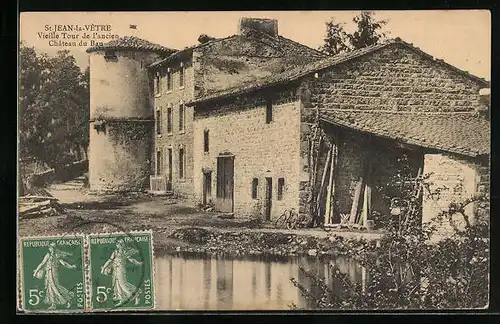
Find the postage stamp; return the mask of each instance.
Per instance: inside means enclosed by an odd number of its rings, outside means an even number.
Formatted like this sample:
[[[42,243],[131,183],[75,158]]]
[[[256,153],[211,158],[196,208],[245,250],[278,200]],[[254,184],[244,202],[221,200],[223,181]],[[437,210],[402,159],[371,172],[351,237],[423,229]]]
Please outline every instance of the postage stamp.
[[[73,235],[20,238],[21,286],[21,303],[20,308],[25,311],[40,311],[61,312],[68,311],[73,312],[86,310],[86,295],[84,257],[84,237],[78,234]]]
[[[154,290],[154,269],[152,231],[142,231],[127,233],[101,233],[88,235],[89,258],[90,266],[89,282],[91,298],[91,310],[96,311],[107,311],[153,309],[155,305]]]

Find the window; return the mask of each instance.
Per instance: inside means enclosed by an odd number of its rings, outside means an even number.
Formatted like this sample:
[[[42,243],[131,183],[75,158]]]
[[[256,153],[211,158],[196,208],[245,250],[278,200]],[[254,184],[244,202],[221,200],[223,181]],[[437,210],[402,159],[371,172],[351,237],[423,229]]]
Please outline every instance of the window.
[[[179,72],[179,85],[180,87],[184,87],[185,71],[185,69],[181,62],[181,66]]]
[[[155,79],[155,93],[158,94],[160,93],[160,75],[161,74],[157,73]]]
[[[179,149],[179,179],[184,179],[185,173],[184,175],[185,160],[185,156],[184,149],[185,148],[181,147]]]
[[[156,131],[157,135],[161,135],[161,110],[156,110]]]
[[[157,81],[156,80],[156,74],[151,74],[148,76],[148,80],[149,94],[155,94],[155,85]]]
[[[209,130],[205,130],[204,133],[204,152],[209,152]]]
[[[167,133],[170,134],[172,133],[172,107],[168,107],[167,110]]]
[[[167,89],[168,91],[172,90],[172,78],[170,70],[169,72],[168,70],[166,75],[167,79]]]
[[[179,131],[181,131],[181,132],[185,130],[184,128],[185,124],[185,108],[184,104],[181,103],[179,107]]]
[[[266,104],[266,123],[268,124],[272,122],[273,118],[273,112],[272,101],[271,99],[267,99]]]
[[[252,199],[257,199],[258,197],[258,179],[256,178],[255,177],[252,181]]]
[[[281,200],[283,199],[284,185],[284,178],[279,178],[278,181],[277,196],[277,200]]]
[[[156,173],[157,175],[161,175],[163,170],[163,159],[162,150],[158,150],[157,152],[156,161]]]

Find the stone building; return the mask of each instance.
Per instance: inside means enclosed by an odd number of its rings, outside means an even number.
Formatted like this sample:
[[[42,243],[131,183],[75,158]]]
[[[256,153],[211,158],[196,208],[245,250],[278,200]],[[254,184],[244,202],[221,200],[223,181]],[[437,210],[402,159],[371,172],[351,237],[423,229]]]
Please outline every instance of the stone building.
[[[388,215],[397,207],[387,197],[398,197],[398,191],[425,178],[425,186],[414,192],[416,199],[423,199],[423,221],[429,220],[452,202],[457,202],[489,188],[490,121],[488,105],[479,91],[490,86],[488,82],[432,57],[410,44],[397,39],[331,57],[278,35],[277,20],[243,18],[240,22],[238,34],[217,40],[202,34],[199,39],[200,44],[176,52],[158,45],[148,45],[149,52],[138,51],[135,46],[131,54],[112,44],[91,51],[91,119],[90,170],[91,188],[137,189],[149,181],[149,190],[156,192],[172,191],[199,204],[214,204],[215,210],[232,213],[237,217],[260,217],[273,221],[287,209],[294,209],[304,216],[319,215],[315,225],[349,223],[367,226],[380,215]],[[113,49],[124,65],[106,59],[106,49]],[[114,129],[122,129],[118,133],[127,140],[112,139]],[[114,126],[131,125],[145,132]],[[148,63],[155,60],[145,71],[146,57]],[[471,212],[475,208],[473,204],[467,207]],[[398,189],[387,186],[396,183]]]
[[[88,156],[89,162],[89,179],[90,189],[96,191],[135,191],[142,190],[148,183],[151,172],[151,154],[154,118],[150,101],[150,91],[148,66],[155,61],[173,53],[173,49],[162,46],[131,36],[112,41],[101,46],[92,47],[87,50],[89,54],[90,76],[90,139]]]
[[[488,82],[436,59],[407,43],[397,39],[359,50],[327,58],[264,78],[253,84],[201,96],[186,104],[194,107],[194,173],[207,169],[217,175],[212,178],[230,184],[232,204],[236,215],[262,215],[268,219],[275,219],[286,209],[294,208],[304,215],[320,215],[326,225],[348,221],[365,225],[375,214],[388,215],[391,207],[387,195],[398,195],[381,189],[399,174],[401,186],[429,174],[427,189],[442,188],[439,200],[423,191],[414,193],[423,199],[424,221],[428,220],[453,201],[459,201],[487,188],[489,169],[490,124],[487,107],[481,102],[480,89],[489,87]],[[195,177],[194,187],[197,197],[203,196],[203,177]],[[203,129],[210,129],[210,147],[208,153],[203,150]],[[406,161],[404,171],[399,170],[402,159]]]
[[[217,146],[218,141],[216,129],[221,126],[210,125],[202,129],[197,129],[193,122],[195,118],[194,109],[186,104],[196,98],[227,89],[253,84],[261,78],[282,72],[295,66],[304,64],[326,57],[322,53],[288,39],[278,34],[278,24],[276,20],[264,19],[243,18],[240,22],[238,34],[224,38],[216,39],[203,35],[199,39],[200,44],[178,51],[167,57],[150,65],[150,71],[154,76],[154,107],[156,119],[156,134],[154,142],[156,172],[151,177],[152,186],[158,191],[164,191],[162,184],[166,182],[166,190],[188,198],[193,198],[198,202],[208,203],[213,198],[211,193],[216,191],[215,180],[212,176],[213,165],[202,169],[195,167],[195,157],[200,154],[204,156],[210,152],[208,141]],[[197,134],[205,138],[207,147],[195,148]],[[201,181],[205,183],[204,195],[198,195],[199,188],[195,189],[194,184]],[[221,207],[227,212],[232,208]]]

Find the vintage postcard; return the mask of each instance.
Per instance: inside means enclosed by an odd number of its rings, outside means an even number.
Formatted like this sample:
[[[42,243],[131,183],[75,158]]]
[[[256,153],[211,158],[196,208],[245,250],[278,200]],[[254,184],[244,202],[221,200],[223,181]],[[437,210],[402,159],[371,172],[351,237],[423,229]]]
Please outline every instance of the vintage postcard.
[[[19,188],[18,225],[20,311],[83,312],[221,310],[404,310],[483,309],[489,307],[490,243],[490,103],[491,19],[489,10],[432,10],[418,11],[33,12],[20,14],[19,55]],[[73,240],[66,233],[82,233]]]

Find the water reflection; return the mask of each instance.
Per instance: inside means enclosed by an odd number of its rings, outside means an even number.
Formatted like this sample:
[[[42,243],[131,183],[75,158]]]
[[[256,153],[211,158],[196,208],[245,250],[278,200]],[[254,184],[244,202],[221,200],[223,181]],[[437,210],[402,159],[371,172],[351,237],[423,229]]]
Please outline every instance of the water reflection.
[[[173,255],[159,255],[156,260],[156,288],[157,308],[163,310],[247,310],[251,309],[268,310],[288,309],[291,302],[300,307],[312,308],[311,306],[289,279],[293,277],[306,287],[313,287],[311,281],[298,267],[308,269],[327,282],[332,289],[339,286],[331,282],[331,268],[325,263],[315,258],[305,257],[265,258],[233,259],[225,257],[216,257],[200,254],[188,254],[184,253]],[[351,281],[366,284],[366,272],[364,268],[351,259],[338,257],[334,262],[340,270],[348,275]]]

